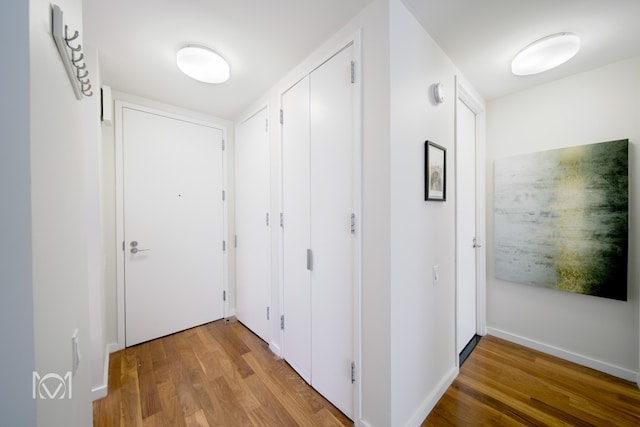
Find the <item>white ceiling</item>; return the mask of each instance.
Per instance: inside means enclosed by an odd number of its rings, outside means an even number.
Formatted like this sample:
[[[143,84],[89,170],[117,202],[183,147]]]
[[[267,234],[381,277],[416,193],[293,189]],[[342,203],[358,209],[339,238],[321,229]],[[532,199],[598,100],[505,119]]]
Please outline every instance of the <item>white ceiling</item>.
[[[89,0],[84,0],[83,42],[99,49],[102,81],[113,89],[228,119],[233,119],[315,49],[341,28],[372,0]],[[200,44],[210,47],[227,59],[231,67],[231,79],[222,85],[211,85],[195,81],[180,72],[175,64],[175,53],[185,44]]]
[[[159,0],[84,0],[84,40],[99,49],[103,83],[117,90],[229,119],[233,119],[363,8],[372,0]],[[640,54],[640,0],[402,0],[486,100]],[[540,37],[561,31],[575,32],[582,37],[582,49],[574,59],[558,68],[536,76],[517,77],[510,74],[510,61],[521,48]],[[232,77],[226,84],[212,85],[197,82],[182,74],[175,65],[175,52],[188,43],[203,44],[214,49],[230,62]]]
[[[640,0],[403,0],[422,24],[465,76],[487,101],[526,88],[592,69],[640,54]],[[557,68],[534,76],[513,76],[510,71],[511,61],[520,50],[535,40],[559,32],[573,32],[581,36],[581,50],[573,59]]]

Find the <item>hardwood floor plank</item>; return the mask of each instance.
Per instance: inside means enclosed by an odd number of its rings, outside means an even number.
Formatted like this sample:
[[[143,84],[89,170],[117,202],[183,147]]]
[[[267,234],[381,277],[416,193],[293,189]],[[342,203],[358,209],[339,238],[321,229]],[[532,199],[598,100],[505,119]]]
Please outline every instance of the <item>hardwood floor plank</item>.
[[[186,417],[186,421],[187,427],[209,427],[209,424],[206,418],[204,411],[202,409]]]

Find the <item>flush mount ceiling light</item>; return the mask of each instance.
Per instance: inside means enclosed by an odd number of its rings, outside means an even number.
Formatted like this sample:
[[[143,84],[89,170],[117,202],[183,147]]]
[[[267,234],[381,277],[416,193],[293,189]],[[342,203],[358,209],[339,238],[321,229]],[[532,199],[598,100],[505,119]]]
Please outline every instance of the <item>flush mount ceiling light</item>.
[[[544,37],[532,43],[520,51],[512,61],[512,73],[519,76],[523,76],[540,73],[561,65],[576,55],[580,48],[580,38],[574,33],[563,32]]]
[[[176,59],[178,68],[189,77],[207,83],[222,83],[228,80],[230,75],[230,68],[228,63],[218,54],[212,50],[202,46],[192,45],[188,45],[178,50]]]

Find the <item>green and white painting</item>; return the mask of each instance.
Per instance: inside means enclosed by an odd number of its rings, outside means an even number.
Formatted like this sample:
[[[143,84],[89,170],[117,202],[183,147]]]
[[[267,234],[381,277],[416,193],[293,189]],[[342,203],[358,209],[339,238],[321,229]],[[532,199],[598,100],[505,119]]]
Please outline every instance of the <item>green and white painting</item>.
[[[495,242],[495,276],[503,280],[619,300],[627,300],[628,215],[628,139],[554,150],[495,160],[494,220]]]

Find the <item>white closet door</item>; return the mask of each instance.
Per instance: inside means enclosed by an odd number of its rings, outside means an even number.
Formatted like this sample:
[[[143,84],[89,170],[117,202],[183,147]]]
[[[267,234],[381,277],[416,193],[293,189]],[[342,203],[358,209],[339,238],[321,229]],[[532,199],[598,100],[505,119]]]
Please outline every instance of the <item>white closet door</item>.
[[[236,315],[239,320],[266,342],[269,338],[269,324],[267,316],[267,309],[269,305],[271,268],[269,203],[270,205],[270,150],[266,108],[265,108],[238,126],[235,146],[236,202],[236,234],[237,238],[236,259]]]
[[[125,256],[124,263],[125,283],[126,345],[129,346],[219,319],[223,316],[223,204],[221,194],[223,188],[222,133],[220,129],[130,108],[123,108],[124,220]]]
[[[283,242],[283,312],[285,323],[283,338],[283,357],[307,382],[311,382],[311,303],[310,272],[307,268],[307,251],[310,247],[309,128],[309,78],[306,77],[282,95],[282,106],[284,113],[282,132],[283,211],[284,215]]]
[[[310,163],[311,203],[311,246],[313,254],[311,313],[312,317],[312,385],[350,418],[353,411],[353,390],[351,380],[351,363],[353,359],[353,252],[355,239],[351,232],[351,216],[353,209],[353,87],[351,80],[352,47],[348,47],[311,73],[310,122],[311,138]]]

